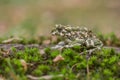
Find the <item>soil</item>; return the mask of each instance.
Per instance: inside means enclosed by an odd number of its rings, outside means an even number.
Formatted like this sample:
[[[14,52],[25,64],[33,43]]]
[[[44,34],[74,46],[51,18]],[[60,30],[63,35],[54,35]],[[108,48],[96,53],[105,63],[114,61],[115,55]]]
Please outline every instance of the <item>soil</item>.
[[[41,50],[45,48],[45,46],[36,44],[26,44],[28,45],[20,44],[0,44],[0,49],[2,49],[6,51],[11,50],[12,47],[16,48],[18,50],[24,50],[26,48],[37,48]],[[102,48],[109,48],[114,49],[118,54],[120,51],[120,47],[115,47],[109,46],[105,46]]]

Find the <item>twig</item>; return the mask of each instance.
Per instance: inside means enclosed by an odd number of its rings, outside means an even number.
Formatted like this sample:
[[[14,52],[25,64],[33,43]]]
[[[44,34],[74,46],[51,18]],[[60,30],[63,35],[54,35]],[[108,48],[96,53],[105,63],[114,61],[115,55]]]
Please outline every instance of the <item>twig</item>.
[[[80,63],[77,63],[73,65],[70,70],[72,73],[73,68],[78,64]]]
[[[90,80],[89,73],[89,65],[87,60],[87,69],[86,67],[87,71],[87,80]]]
[[[120,53],[120,47],[113,47],[109,46],[105,46],[102,48],[109,49],[113,49],[118,53]]]
[[[27,75],[28,78],[32,80],[44,80],[42,79],[47,80],[51,80],[53,78],[59,77],[63,77],[63,75],[61,74],[57,75],[47,75],[39,77],[36,77],[31,75]]]

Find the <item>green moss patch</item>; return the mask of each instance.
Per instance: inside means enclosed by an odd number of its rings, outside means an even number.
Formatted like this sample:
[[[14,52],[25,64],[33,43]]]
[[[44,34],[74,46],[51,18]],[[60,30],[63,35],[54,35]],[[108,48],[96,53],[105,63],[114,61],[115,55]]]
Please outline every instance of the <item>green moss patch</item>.
[[[45,54],[40,54],[39,49],[35,48],[28,49],[27,47],[24,51],[19,51],[17,52],[13,47],[13,54],[7,57],[0,56],[0,65],[1,63],[0,70],[0,74],[4,77],[8,79],[26,80],[28,79],[27,75],[31,75],[37,77],[41,77],[47,75],[57,75],[61,74],[64,76],[60,77],[53,77],[52,80],[57,80],[55,79],[62,80],[81,80],[79,79],[86,80],[97,80],[95,79],[104,80],[119,80],[120,74],[119,75],[120,69],[120,54],[115,52],[113,49],[104,49],[104,48],[100,51],[99,52],[97,51],[93,53],[90,55],[87,54],[89,53],[85,53],[81,55],[78,50],[81,47],[76,47],[72,49],[64,49],[62,52],[58,50],[51,50],[50,48],[46,48],[45,50]],[[53,59],[60,54],[61,54],[64,59],[64,60],[56,62],[53,62]],[[25,64],[27,68],[26,70],[25,67],[21,61],[22,60],[23,60],[26,62]],[[88,58],[89,55],[89,60]]]

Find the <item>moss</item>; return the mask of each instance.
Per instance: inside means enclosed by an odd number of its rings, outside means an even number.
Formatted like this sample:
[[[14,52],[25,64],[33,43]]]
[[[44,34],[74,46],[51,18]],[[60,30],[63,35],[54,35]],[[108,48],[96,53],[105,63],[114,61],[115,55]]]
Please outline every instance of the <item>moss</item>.
[[[96,52],[91,55],[89,60],[86,59],[86,56],[87,54],[80,55],[78,52],[74,51],[74,49],[64,49],[61,54],[65,59],[65,60],[58,63],[57,64],[52,62],[53,58],[54,58],[61,53],[57,50],[52,50],[52,51],[48,48],[45,49],[45,50],[47,53],[47,55],[45,55],[44,56],[40,54],[38,49],[34,48],[28,49],[27,47],[24,51],[20,51],[16,52],[17,51],[13,48],[11,49],[17,53],[14,53],[12,57],[11,56],[8,58],[0,58],[1,59],[0,61],[1,65],[0,68],[3,70],[0,70],[0,74],[1,74],[7,78],[8,78],[9,75],[10,77],[10,73],[13,72],[15,76],[19,75],[22,79],[22,77],[25,78],[27,77],[24,75],[28,74],[36,76],[40,76],[52,74],[62,74],[66,75],[62,78],[60,79],[74,79],[79,80],[79,78],[84,79],[86,79],[87,75],[87,70],[86,72],[87,66],[88,64],[89,66],[90,78],[94,80],[95,78],[99,79],[108,80],[108,79],[119,78],[119,72],[120,70],[118,62],[120,61],[120,55],[113,51],[115,50],[111,49],[102,49],[102,51],[98,52]],[[27,64],[28,68],[26,72],[21,64],[20,59],[22,59],[26,61],[28,63],[33,65],[28,65]],[[79,74],[80,74],[77,79],[75,76]],[[47,58],[48,59],[43,58],[46,56]],[[104,76],[104,79],[103,78]]]
[[[29,49],[30,48],[25,48],[25,50],[24,51],[20,51],[18,52],[13,55],[15,57],[13,58],[23,59],[28,62],[36,62],[41,60],[41,56],[38,49],[37,48],[33,48]]]
[[[45,75],[50,71],[50,67],[46,65],[39,65],[36,69],[32,71],[32,74],[36,76],[40,76]]]
[[[107,34],[98,33],[98,38],[99,36],[100,40],[103,40],[101,41],[105,44],[103,45],[112,46],[120,46],[120,38],[116,36],[112,31],[111,33]]]

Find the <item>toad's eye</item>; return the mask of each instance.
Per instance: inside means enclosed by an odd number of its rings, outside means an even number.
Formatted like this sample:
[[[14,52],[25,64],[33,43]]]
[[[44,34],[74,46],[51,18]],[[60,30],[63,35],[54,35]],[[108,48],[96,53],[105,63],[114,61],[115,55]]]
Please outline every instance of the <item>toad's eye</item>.
[[[63,28],[61,27],[57,27],[56,30],[61,31],[62,31]]]
[[[62,32],[62,29],[60,28],[59,27],[58,32]]]

